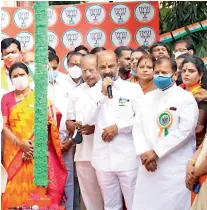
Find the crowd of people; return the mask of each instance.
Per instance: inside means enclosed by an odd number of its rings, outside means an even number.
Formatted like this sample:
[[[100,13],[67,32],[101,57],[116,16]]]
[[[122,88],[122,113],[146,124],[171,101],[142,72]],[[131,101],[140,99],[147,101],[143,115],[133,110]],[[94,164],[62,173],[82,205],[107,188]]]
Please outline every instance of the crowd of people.
[[[67,53],[67,69],[64,73],[59,71],[60,61],[54,48],[48,47],[48,176],[49,182],[47,187],[35,186],[34,181],[34,126],[35,86],[34,82],[35,72],[42,69],[35,69],[35,57],[34,52],[22,53],[19,41],[13,38],[7,38],[1,41],[2,64],[1,74],[2,162],[7,181],[2,192],[2,210],[16,209],[24,204],[35,195],[40,199],[48,196],[53,204],[65,206],[66,210],[120,210],[124,209],[133,210],[187,210],[194,209],[198,210],[207,209],[207,136],[205,139],[207,120],[207,83],[206,79],[207,71],[202,59],[196,56],[194,45],[188,40],[181,40],[176,42],[172,53],[166,44],[159,42],[154,43],[151,47],[143,46],[133,49],[127,46],[121,46],[112,51],[99,46],[90,51],[83,45],[76,47],[74,51]]]

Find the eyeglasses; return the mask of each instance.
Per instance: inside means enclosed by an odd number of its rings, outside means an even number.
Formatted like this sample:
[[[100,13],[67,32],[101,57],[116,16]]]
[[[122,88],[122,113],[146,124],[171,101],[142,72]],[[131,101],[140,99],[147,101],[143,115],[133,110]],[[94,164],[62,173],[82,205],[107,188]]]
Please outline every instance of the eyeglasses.
[[[178,49],[173,51],[173,55],[174,54],[178,52],[182,52],[181,53],[189,49],[184,48],[180,48]]]

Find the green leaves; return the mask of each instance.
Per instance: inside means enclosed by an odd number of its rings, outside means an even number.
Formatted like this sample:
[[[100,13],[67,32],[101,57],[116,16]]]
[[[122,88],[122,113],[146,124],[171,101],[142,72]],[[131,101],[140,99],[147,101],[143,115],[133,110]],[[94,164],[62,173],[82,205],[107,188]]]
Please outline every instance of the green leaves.
[[[195,2],[189,1],[167,1],[169,2],[164,1],[160,3],[162,7],[160,10],[160,30],[161,34],[165,33],[170,32],[179,28],[184,27],[197,22],[207,19],[207,1],[199,1]],[[198,55],[202,57],[206,57],[207,55],[207,31],[203,30],[195,33],[192,33],[188,30],[187,29],[188,34],[184,37],[182,38],[187,38],[192,40],[194,43],[196,47],[197,51],[197,55]]]

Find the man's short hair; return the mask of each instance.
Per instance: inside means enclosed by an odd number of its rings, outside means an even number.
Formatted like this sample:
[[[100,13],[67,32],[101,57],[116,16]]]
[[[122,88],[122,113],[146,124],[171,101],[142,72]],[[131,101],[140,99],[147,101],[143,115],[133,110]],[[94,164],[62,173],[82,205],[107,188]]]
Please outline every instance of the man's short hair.
[[[56,54],[56,53],[55,49],[50,46],[48,46],[48,51],[53,53]]]
[[[72,51],[73,52],[68,53],[67,56],[67,62],[70,62],[71,57],[78,55],[79,56],[83,57],[83,53],[82,55],[81,53]]]
[[[144,55],[149,55],[150,54],[148,50],[146,49],[148,48],[145,48],[142,46],[132,51],[132,53],[136,52],[140,52]]]
[[[16,44],[19,51],[21,51],[21,46],[19,41],[13,38],[6,38],[2,40],[1,43],[1,53],[3,53],[3,50],[7,49],[10,45],[14,43],[15,44]]]
[[[122,55],[122,51],[133,51],[130,47],[124,46],[119,46],[121,47],[117,47],[114,51],[117,57],[120,58]]]
[[[171,53],[169,48],[165,43],[161,42],[156,42],[151,46],[150,51],[151,55],[152,53],[154,48],[160,46],[162,46],[166,48],[169,55],[170,57],[171,55]]]
[[[107,50],[103,47],[96,47],[94,48],[90,51],[90,54],[95,54],[99,52]]]
[[[143,45],[134,50],[134,52],[140,52],[145,53],[145,52],[149,54],[150,54],[150,48],[147,46]]]
[[[194,45],[192,41],[188,39],[184,39],[177,41],[175,44],[175,46],[180,43],[185,43],[186,45],[186,49],[189,50],[193,50],[194,54],[196,53],[196,50]]]
[[[177,64],[175,60],[173,59],[172,59],[165,57],[162,57],[158,58],[158,59],[154,61],[153,70],[155,66],[161,64],[166,61],[169,61],[171,65],[172,71],[175,73],[177,70]]]
[[[52,60],[56,60],[59,65],[59,57],[55,54],[53,52],[49,52],[48,54],[48,58],[49,62],[54,61]]]
[[[77,46],[74,50],[74,52],[79,52],[77,51],[83,50],[87,52],[88,55],[89,53],[88,47],[87,49],[84,45],[81,45]]]

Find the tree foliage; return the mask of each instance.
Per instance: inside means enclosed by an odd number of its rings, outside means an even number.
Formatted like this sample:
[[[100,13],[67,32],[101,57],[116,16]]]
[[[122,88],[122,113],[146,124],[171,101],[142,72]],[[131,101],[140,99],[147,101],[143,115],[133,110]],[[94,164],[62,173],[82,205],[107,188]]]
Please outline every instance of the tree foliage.
[[[160,3],[162,7],[160,10],[160,34],[167,33],[165,32],[170,32],[176,29],[187,26],[194,23],[203,21],[203,20],[207,19],[207,1],[199,1],[195,2],[187,1],[164,1]],[[207,56],[207,30],[197,31],[199,32],[192,33],[188,30],[187,29],[188,34],[180,39],[186,38],[192,40],[196,48],[197,54],[198,56],[205,57]],[[169,45],[171,46],[175,43],[171,43]],[[176,41],[175,39],[174,42]]]

